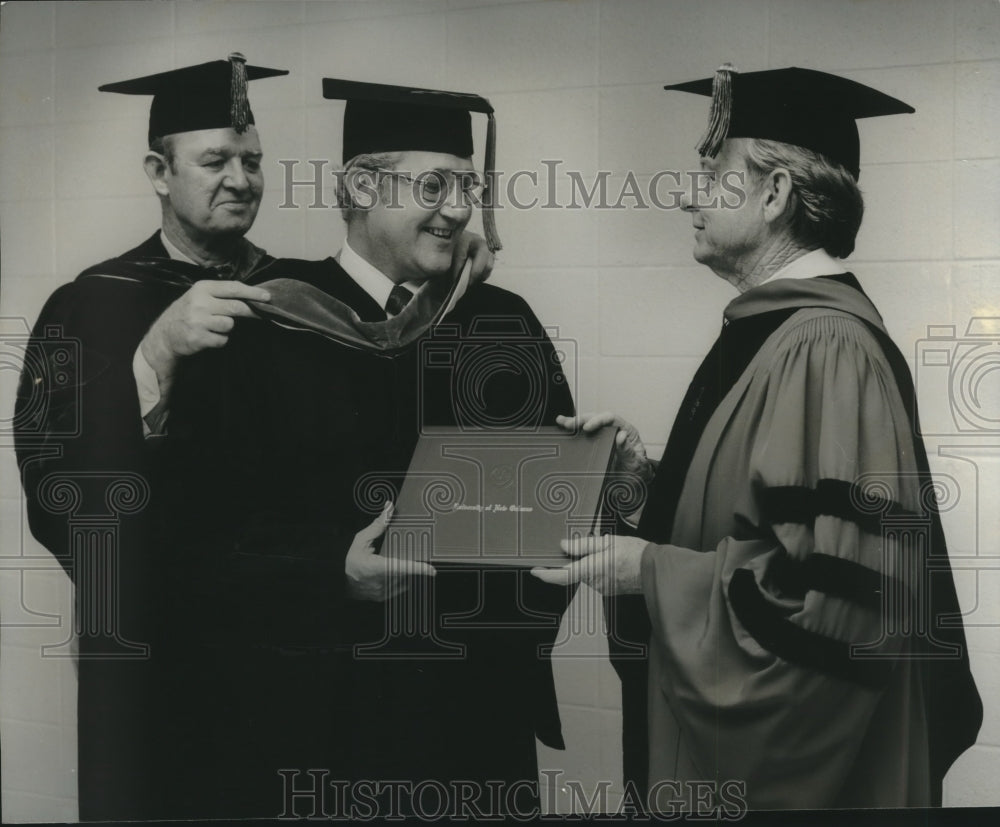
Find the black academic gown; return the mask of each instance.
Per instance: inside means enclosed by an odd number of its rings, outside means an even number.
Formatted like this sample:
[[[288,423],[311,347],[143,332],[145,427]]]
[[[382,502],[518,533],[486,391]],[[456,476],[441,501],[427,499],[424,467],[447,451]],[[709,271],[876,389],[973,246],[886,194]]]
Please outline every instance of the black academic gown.
[[[344,557],[356,531],[372,522],[383,497],[398,492],[422,425],[476,425],[508,419],[524,427],[550,423],[574,407],[553,347],[526,301],[507,291],[483,284],[469,290],[436,331],[401,352],[386,354],[329,340],[315,333],[240,320],[225,349],[201,353],[186,362],[172,389],[168,439],[157,454],[166,465],[159,478],[181,482],[164,495],[172,551],[187,562],[173,570],[199,573],[166,589],[176,605],[169,613],[187,617],[188,649],[210,665],[224,713],[215,723],[220,785],[219,816],[278,815],[286,805],[281,768],[302,770],[296,788],[312,784],[303,771],[322,767],[339,779],[536,781],[535,735],[554,747],[562,745],[550,660],[538,648],[553,641],[570,593],[519,572],[440,572],[429,592],[421,586],[388,605],[353,601],[344,590]],[[364,321],[385,320],[385,314],[331,258],[321,262],[279,261],[255,274],[254,281],[289,276],[312,284],[352,307]],[[472,398],[463,384],[487,348],[506,350],[514,366],[526,360],[535,375],[494,369],[478,385],[484,395]],[[437,643],[392,632],[386,618],[404,616],[416,605],[429,607]],[[481,627],[443,628],[444,619],[462,612],[473,614]],[[520,791],[517,806],[528,807],[534,792]],[[483,802],[487,811],[510,809],[508,804]]]
[[[78,721],[79,812],[82,820],[145,819],[163,817],[163,763],[169,751],[161,741],[163,718],[157,693],[163,619],[158,601],[164,556],[154,527],[157,505],[154,456],[144,438],[132,361],[139,342],[157,316],[197,279],[216,276],[212,271],[170,259],[157,233],[138,247],[82,273],[77,279],[57,289],[45,304],[32,335],[18,393],[15,418],[15,438],[32,534],[59,560],[75,585],[79,642]]]

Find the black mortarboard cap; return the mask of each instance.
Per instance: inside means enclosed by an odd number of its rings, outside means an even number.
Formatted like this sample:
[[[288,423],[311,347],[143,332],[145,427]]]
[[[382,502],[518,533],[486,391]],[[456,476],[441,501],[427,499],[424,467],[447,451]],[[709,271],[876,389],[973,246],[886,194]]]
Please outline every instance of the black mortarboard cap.
[[[248,65],[243,54],[233,51],[226,60],[213,61],[101,86],[100,91],[137,95],[152,95],[148,137],[151,145],[155,139],[172,134],[206,129],[231,128],[242,134],[254,121],[247,95],[247,81],[276,76],[287,75],[289,71]]]
[[[666,90],[676,90],[712,97],[709,125],[697,148],[700,155],[715,157],[725,138],[758,138],[796,145],[814,151],[843,166],[857,179],[860,166],[859,140],[856,119],[915,112],[912,106],[858,82],[820,71],[793,67],[740,74],[731,64],[724,64],[713,77],[665,86]]]
[[[323,78],[323,98],[346,101],[343,130],[343,159],[345,163],[356,155],[387,152],[423,151],[444,153],[470,159],[474,151],[471,111],[487,115],[487,131],[484,155],[484,171],[486,186],[483,197],[483,225],[488,245],[493,252],[501,248],[492,208],[492,189],[495,158],[496,127],[493,106],[480,95],[328,78]]]

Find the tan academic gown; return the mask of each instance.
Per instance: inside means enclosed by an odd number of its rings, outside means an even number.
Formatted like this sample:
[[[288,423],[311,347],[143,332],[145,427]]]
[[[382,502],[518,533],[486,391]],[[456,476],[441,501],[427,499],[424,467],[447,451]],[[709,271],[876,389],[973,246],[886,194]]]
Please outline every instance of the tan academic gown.
[[[772,334],[713,415],[699,443],[681,495],[670,545],[648,545],[642,556],[642,583],[652,625],[649,690],[650,782],[654,808],[677,809],[677,782],[710,781],[730,800],[744,798],[750,809],[913,806],[929,804],[927,733],[917,664],[891,657],[909,646],[897,634],[877,644],[893,665],[886,680],[872,685],[783,659],[762,646],[736,614],[729,589],[735,572],[751,572],[756,593],[793,625],[838,642],[879,642],[884,628],[879,610],[820,590],[784,589],[775,567],[817,553],[855,562],[877,573],[891,570],[912,587],[911,577],[898,569],[902,552],[866,520],[820,513],[812,520],[775,522],[766,492],[815,492],[820,487],[852,482],[915,513],[921,511],[910,425],[889,365],[870,330],[856,316],[830,308],[800,309]],[[736,316],[782,306],[785,285],[777,281],[739,297],[727,312]],[[837,287],[835,301],[882,327],[874,308]]]

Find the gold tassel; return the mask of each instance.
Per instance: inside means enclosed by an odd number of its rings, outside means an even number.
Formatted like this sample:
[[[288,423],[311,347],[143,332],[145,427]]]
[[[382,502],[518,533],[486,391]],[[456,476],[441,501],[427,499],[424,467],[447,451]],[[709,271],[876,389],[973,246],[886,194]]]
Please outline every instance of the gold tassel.
[[[484,233],[489,250],[494,253],[503,248],[498,235],[493,207],[493,183],[495,162],[496,124],[494,114],[489,111],[487,126],[484,166],[485,186],[483,196],[483,223]]]
[[[249,125],[249,118],[248,85],[246,69],[246,59],[244,55],[238,52],[232,52],[228,58],[232,66],[231,86],[230,95],[231,107],[230,111],[232,128],[237,132],[241,134],[246,131]]]
[[[708,157],[715,157],[721,149],[722,142],[726,137],[730,126],[732,110],[732,77],[739,71],[729,62],[721,65],[714,75],[709,121],[706,131],[696,147],[699,156]]]

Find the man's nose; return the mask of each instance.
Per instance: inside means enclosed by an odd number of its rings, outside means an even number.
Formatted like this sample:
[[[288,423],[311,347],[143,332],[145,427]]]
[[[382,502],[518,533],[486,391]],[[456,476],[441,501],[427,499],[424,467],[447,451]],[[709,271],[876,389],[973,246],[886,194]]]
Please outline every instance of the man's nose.
[[[249,178],[246,173],[242,160],[238,158],[231,158],[226,167],[226,171],[225,184],[233,189],[240,190],[244,190],[248,188],[250,183]]]
[[[448,194],[443,203],[439,208],[439,213],[450,220],[459,223],[467,222],[471,217],[472,208],[471,197],[465,193],[458,187],[454,187]]]
[[[683,212],[694,212],[696,211],[693,205],[692,190],[694,182],[692,176],[687,176],[687,186],[683,188],[680,199],[680,206]]]

